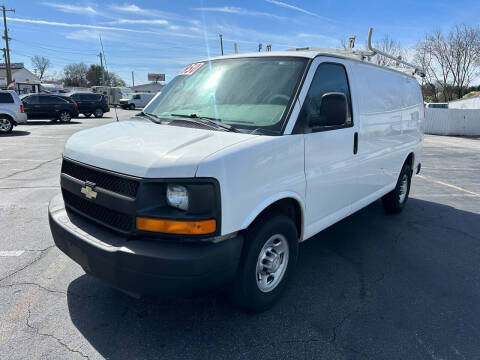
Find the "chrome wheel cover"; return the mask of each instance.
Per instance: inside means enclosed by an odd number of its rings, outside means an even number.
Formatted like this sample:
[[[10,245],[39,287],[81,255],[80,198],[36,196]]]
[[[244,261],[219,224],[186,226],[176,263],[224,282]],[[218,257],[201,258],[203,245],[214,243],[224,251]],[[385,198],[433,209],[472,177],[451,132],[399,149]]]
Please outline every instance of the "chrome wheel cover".
[[[285,274],[288,265],[289,255],[289,247],[288,242],[285,236],[281,234],[275,234],[268,239],[261,250],[258,257],[256,269],[256,280],[259,290],[265,293],[271,292],[279,285]]]
[[[0,121],[0,131],[2,132],[6,132],[10,131],[13,126],[12,122],[8,119],[4,118],[1,118]]]

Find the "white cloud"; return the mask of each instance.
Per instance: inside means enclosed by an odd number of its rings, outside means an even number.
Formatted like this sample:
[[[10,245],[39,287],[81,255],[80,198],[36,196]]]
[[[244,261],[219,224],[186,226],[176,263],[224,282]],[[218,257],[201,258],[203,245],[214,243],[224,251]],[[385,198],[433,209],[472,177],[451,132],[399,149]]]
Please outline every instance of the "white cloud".
[[[167,25],[168,21],[167,20],[159,19],[118,19],[115,21],[110,23],[125,24],[147,24],[154,25],[158,24],[163,25]]]
[[[123,5],[112,5],[111,8],[118,11],[131,12],[136,13],[143,12],[145,11],[136,5],[132,4],[125,4]]]
[[[263,12],[253,11],[238,7],[225,6],[223,7],[208,7],[194,8],[191,10],[201,11],[214,12],[218,12],[232,14],[240,15],[255,16],[261,16],[279,19],[280,20],[285,20],[286,18],[269,13]]]
[[[90,6],[79,6],[67,4],[62,4],[46,2],[44,2],[41,4],[58,9],[60,11],[68,13],[85,14],[97,15],[99,12]]]
[[[317,14],[304,9],[281,1],[275,0],[264,0],[272,4],[282,7],[290,9],[304,13],[312,16],[319,17],[321,16]]]
[[[139,30],[126,28],[96,25],[80,24],[69,23],[48,21],[44,20],[33,19],[17,18],[10,18],[10,17],[6,20],[13,22],[17,22],[34,24],[56,26],[63,27],[78,28],[82,28],[103,30],[107,30],[127,32],[138,33],[156,34],[156,32],[148,30]]]

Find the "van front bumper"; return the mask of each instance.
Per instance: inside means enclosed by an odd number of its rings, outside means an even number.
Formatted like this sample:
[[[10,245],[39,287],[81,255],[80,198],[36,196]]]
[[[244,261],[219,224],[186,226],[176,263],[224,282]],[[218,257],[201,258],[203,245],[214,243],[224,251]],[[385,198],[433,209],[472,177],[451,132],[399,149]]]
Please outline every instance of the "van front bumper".
[[[147,239],[129,240],[65,209],[62,197],[60,193],[50,201],[49,208],[49,222],[54,241],[58,248],[83,268],[85,272],[117,288],[136,294],[147,294],[165,297],[191,296],[215,290],[229,283],[234,278],[238,265],[244,240],[241,235],[216,243],[205,241],[191,242],[171,240]]]

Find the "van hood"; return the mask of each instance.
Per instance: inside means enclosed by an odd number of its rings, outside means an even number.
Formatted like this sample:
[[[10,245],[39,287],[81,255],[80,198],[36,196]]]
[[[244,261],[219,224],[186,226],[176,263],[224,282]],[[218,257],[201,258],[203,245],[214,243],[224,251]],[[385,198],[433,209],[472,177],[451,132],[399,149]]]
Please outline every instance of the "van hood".
[[[81,131],[70,137],[66,143],[64,151],[64,156],[70,159],[101,168],[124,174],[147,178],[173,178],[194,177],[200,162],[206,157],[227,147],[258,137],[253,135],[221,131],[199,129],[157,124],[141,119],[113,123],[106,125]]]

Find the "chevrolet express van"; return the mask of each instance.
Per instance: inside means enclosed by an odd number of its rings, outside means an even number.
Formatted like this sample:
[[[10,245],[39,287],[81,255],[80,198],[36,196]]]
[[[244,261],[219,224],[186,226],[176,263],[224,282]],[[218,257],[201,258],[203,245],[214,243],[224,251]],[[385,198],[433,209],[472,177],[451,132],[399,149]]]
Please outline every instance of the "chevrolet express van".
[[[372,64],[362,57],[342,51],[296,50],[219,57],[189,65],[139,114],[130,120],[81,131],[70,137],[65,146],[61,171],[61,192],[49,205],[50,226],[56,245],[89,274],[129,293],[174,296],[189,296],[217,289],[227,289],[236,303],[253,311],[265,310],[278,299],[290,279],[297,260],[298,246],[324,229],[380,198],[387,213],[397,213],[405,209],[413,173],[419,171],[423,137],[424,106],[419,84],[412,75]]]

